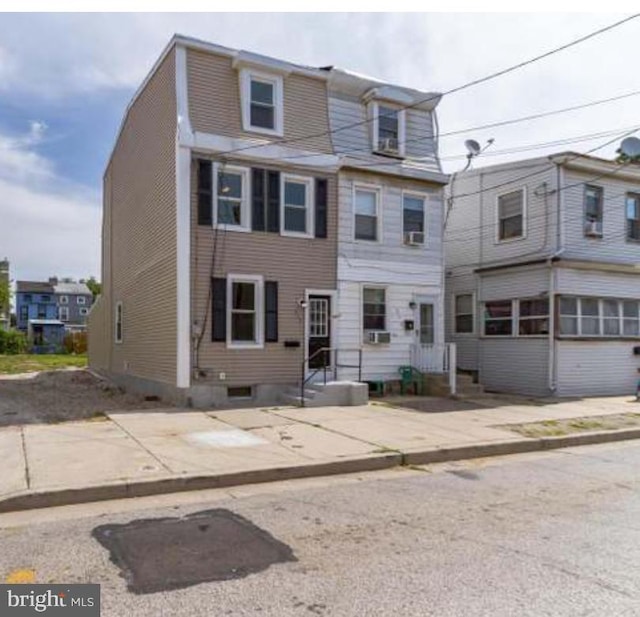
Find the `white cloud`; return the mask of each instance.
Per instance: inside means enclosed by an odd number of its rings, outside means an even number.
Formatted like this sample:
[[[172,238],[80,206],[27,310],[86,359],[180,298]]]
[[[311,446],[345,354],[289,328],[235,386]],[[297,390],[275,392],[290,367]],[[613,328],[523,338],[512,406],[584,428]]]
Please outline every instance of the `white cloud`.
[[[33,149],[42,142],[47,126],[40,121],[32,121],[29,132],[21,136],[11,137],[0,134],[0,256],[10,258],[12,279],[41,279],[57,274],[78,277],[99,276],[99,245],[101,212],[97,205],[97,197],[84,187],[73,185],[56,175],[54,165]]]

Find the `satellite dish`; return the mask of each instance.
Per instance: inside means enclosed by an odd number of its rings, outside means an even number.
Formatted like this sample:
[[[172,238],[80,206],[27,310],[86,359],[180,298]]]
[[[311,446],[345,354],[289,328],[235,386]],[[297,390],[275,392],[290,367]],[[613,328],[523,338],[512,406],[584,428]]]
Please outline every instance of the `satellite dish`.
[[[480,153],[481,149],[480,144],[476,141],[472,139],[468,139],[463,143],[468,151],[470,157],[476,156]],[[639,144],[640,146],[640,139]]]
[[[640,139],[636,137],[626,137],[621,143],[620,152],[624,155],[630,158],[640,157]]]

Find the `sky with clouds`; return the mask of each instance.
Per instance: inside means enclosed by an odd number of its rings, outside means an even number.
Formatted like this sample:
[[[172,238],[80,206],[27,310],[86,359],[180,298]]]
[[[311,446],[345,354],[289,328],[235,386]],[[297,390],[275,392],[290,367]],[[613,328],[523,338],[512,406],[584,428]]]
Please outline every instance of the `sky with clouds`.
[[[424,91],[444,91],[536,55],[623,18],[625,14],[448,14],[178,14],[4,14],[0,20],[0,257],[10,258],[12,279],[46,279],[51,275],[83,277],[100,274],[101,179],[126,103],[174,32],[314,66],[335,65]],[[620,95],[640,89],[634,67],[640,19],[511,74],[442,99],[438,109],[440,129],[445,133]],[[640,96],[633,96],[614,103],[500,128],[468,131],[441,139],[441,153],[446,172],[464,167],[464,140],[471,137],[482,143],[494,137],[494,145],[476,162],[478,166],[570,149],[586,152],[638,124]],[[522,147],[587,136],[589,140],[522,151]],[[595,153],[607,157],[614,156],[614,145]]]

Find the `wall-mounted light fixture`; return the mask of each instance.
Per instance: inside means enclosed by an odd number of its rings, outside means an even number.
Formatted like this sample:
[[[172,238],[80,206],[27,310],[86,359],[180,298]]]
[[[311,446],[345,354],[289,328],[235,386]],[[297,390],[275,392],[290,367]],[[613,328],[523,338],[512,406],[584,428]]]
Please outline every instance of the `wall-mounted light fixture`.
[[[410,301],[409,304],[409,308],[413,310],[415,309],[417,305],[415,301]]]

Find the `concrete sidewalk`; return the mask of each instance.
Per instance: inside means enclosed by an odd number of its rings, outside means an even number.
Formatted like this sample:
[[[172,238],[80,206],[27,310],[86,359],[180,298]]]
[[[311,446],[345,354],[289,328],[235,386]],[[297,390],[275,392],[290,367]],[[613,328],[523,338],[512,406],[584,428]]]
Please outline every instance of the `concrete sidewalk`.
[[[595,431],[562,437],[526,438],[504,427],[511,424],[619,414],[640,411],[631,398],[600,398],[538,404],[518,399],[483,397],[458,403],[444,399],[395,399],[393,405],[412,405],[438,412],[427,413],[382,403],[353,407],[244,409],[213,412],[182,411],[174,409],[113,413],[100,420],[0,428],[0,447],[3,469],[0,479],[0,511],[38,507],[291,478],[379,469],[404,464],[417,464],[533,450],[617,439],[640,437],[640,427],[604,432]]]

